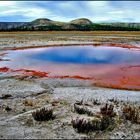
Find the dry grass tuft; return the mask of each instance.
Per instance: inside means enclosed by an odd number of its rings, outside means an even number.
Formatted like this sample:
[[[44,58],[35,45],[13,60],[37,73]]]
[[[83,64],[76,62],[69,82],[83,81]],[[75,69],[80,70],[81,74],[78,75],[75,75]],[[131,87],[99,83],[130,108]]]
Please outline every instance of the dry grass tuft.
[[[93,105],[101,105],[101,102],[97,99],[93,99],[89,100],[91,101]]]
[[[76,105],[78,104],[74,104],[74,108],[75,112],[77,112],[79,114],[86,114],[90,116],[94,115],[93,114],[92,111],[90,111],[87,107]]]
[[[91,122],[84,119],[75,118],[77,119],[75,120],[72,119],[71,124],[72,122],[73,128],[78,129],[76,130],[80,133],[81,132],[88,132],[92,130],[92,126]]]
[[[132,122],[140,124],[140,108],[138,107],[132,106],[134,105],[130,105],[126,104],[128,105],[125,104],[122,108],[123,116],[124,114],[125,119],[130,120]]]
[[[107,101],[109,101],[113,103],[114,103],[114,105],[118,106],[119,105],[119,101],[117,99],[113,98],[112,98]]]
[[[36,111],[32,113],[33,118],[37,121],[47,121],[53,119],[54,119],[53,110],[52,109],[48,109],[44,107],[45,108],[42,108],[38,110],[36,110]]]
[[[100,108],[100,113],[99,111],[100,117],[98,118],[96,117],[95,119],[94,116],[92,120],[79,119],[78,117],[76,120],[73,120],[71,121],[73,128],[77,129],[78,132],[81,132],[86,133],[92,131],[97,131],[112,130],[116,127],[117,123],[116,119],[115,116],[116,118],[116,113],[114,111],[114,105],[106,103],[103,107]],[[95,116],[93,115],[96,115],[91,113],[93,112],[91,112],[86,108],[82,108],[78,105],[74,104],[74,107],[75,111],[79,113],[80,114],[86,114]]]
[[[106,103],[105,106],[104,106],[100,108],[100,112],[103,116],[114,117],[116,116],[116,113],[114,111],[114,105]]]
[[[114,118],[104,117],[100,119],[86,120],[82,118],[83,119],[76,118],[74,121],[73,118],[71,122],[73,127],[73,128],[78,129],[76,130],[80,133],[86,133],[94,131],[100,131],[109,130],[113,130],[115,128],[116,124],[115,120]]]

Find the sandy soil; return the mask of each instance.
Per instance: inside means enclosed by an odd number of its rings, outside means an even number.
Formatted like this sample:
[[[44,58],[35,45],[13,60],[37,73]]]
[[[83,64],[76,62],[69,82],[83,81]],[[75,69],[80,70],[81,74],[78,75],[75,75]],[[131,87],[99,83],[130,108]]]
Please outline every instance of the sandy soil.
[[[78,44],[91,44],[118,43],[123,43],[135,45],[138,47],[140,46],[140,33],[138,32],[101,32],[103,31],[95,32],[80,32],[76,31],[74,32],[1,32],[0,35],[0,50],[14,48],[21,48],[25,47],[29,48],[29,46],[31,47],[36,46],[40,47],[45,46],[52,45]]]
[[[120,104],[120,108],[117,108],[117,111],[121,111],[120,110],[122,103],[127,103],[134,104],[139,107],[140,103],[140,91],[134,91],[122,90],[106,88],[96,87],[91,84],[89,80],[63,79],[53,79],[33,77],[16,77],[12,75],[4,73],[6,74],[0,74],[0,97],[2,97],[7,94],[11,95],[11,97],[4,99],[0,99],[0,138],[36,138],[34,139],[43,138],[75,138],[79,139],[86,138],[104,138],[108,139],[110,138],[125,139],[129,138],[131,139],[135,138],[140,139],[140,125],[125,120],[125,122],[119,124],[116,128],[111,131],[97,131],[86,134],[87,133],[79,133],[72,127],[71,120],[76,118],[77,116],[81,118],[87,118],[87,115],[80,115],[74,111],[74,103],[78,100],[82,100],[86,101],[89,99],[97,99],[102,103],[99,106],[95,105],[91,108],[93,111],[95,113],[100,111],[100,107],[104,105],[109,99],[115,98]],[[50,33],[24,33],[22,32],[17,34],[13,33],[0,33],[0,44],[1,54],[5,49],[14,48],[19,48],[31,46],[44,46],[53,44],[90,44],[113,43],[111,42],[128,44],[135,45],[138,47],[140,46],[140,33],[116,33],[112,32],[105,36],[106,32],[102,33],[101,32],[97,33],[85,33],[85,34],[77,32],[75,33],[60,33],[56,32]],[[32,116],[32,112],[39,108],[43,107],[53,108],[56,117],[54,120],[39,122],[34,120]],[[32,102],[32,104],[25,104],[25,100],[28,100]],[[8,111],[7,107],[11,108]]]

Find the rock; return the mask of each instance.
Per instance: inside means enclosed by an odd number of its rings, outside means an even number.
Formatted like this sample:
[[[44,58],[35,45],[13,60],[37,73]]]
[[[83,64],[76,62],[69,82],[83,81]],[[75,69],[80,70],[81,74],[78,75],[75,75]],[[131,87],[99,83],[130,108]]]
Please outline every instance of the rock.
[[[27,106],[33,106],[33,100],[31,99],[25,99],[23,102],[24,105]]]
[[[58,106],[59,102],[60,101],[54,101],[50,104],[52,104],[52,106]]]
[[[7,99],[13,96],[10,94],[2,94],[2,98],[1,96],[0,99]]]
[[[8,112],[12,110],[13,109],[8,106],[6,106],[5,110]]]

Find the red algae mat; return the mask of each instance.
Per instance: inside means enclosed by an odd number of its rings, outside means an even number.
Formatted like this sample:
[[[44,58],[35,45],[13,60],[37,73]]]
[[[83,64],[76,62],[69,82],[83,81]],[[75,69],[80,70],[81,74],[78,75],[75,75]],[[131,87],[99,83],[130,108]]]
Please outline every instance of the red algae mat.
[[[1,61],[0,62],[0,73],[14,73],[18,75],[45,77],[54,78],[72,78],[84,80],[90,80],[94,85],[99,86],[113,88],[123,89],[136,90],[140,90],[140,49],[138,48],[128,46],[128,48],[125,46],[118,46],[113,44],[111,45],[104,45],[97,46],[89,45],[81,45],[77,46],[71,45],[64,47],[58,46],[56,47],[40,48],[17,50],[6,51],[2,54],[0,54]],[[10,61],[3,61],[8,59]]]

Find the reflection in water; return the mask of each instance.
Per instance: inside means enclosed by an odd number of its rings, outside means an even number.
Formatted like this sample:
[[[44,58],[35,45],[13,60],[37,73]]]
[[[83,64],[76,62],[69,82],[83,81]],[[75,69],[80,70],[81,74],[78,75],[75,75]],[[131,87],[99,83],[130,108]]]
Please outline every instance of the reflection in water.
[[[24,69],[32,70],[32,73],[36,71],[41,71],[45,75],[49,77],[68,78],[66,77],[75,78],[86,79],[90,79],[97,85],[101,86],[119,88],[136,89],[140,89],[140,51],[137,49],[131,49],[116,47],[110,47],[102,46],[98,47],[90,46],[70,46],[66,47],[54,47],[33,49],[10,51],[2,59],[10,59],[11,61],[0,61],[0,67],[7,67],[11,69],[19,70]]]
[[[130,64],[139,63],[140,57],[139,53],[133,52],[132,52],[128,49],[117,48],[103,47],[90,47],[86,46],[88,47],[62,47],[43,49],[39,52],[30,55],[30,58],[44,61],[61,63],[84,64],[126,64],[126,63]]]

